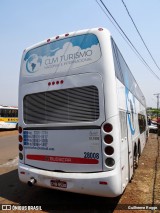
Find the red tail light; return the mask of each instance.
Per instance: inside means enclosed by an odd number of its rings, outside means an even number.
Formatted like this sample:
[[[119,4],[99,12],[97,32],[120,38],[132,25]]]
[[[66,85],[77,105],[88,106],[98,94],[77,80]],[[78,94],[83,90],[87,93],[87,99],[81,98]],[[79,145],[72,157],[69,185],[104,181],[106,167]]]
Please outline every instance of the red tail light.
[[[104,139],[105,143],[110,144],[113,142],[113,138],[112,135],[105,135]]]
[[[111,155],[115,152],[114,151],[113,147],[109,146],[108,146],[106,147],[105,148],[105,152],[107,155]]]
[[[22,127],[19,126],[18,130],[20,134],[21,134],[23,130]]]
[[[19,142],[22,142],[23,141],[23,137],[20,135],[19,136]]]
[[[102,185],[107,185],[109,183],[105,181],[99,181],[99,184]]]
[[[20,144],[19,145],[19,151],[22,151],[23,150],[23,146]]]
[[[108,133],[112,131],[113,127],[110,123],[106,123],[103,127],[104,131]]]

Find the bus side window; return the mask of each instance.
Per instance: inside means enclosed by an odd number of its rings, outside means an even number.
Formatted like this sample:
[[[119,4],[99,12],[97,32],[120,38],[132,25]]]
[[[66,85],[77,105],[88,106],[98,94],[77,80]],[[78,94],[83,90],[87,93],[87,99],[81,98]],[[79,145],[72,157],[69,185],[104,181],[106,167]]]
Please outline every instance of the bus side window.
[[[138,120],[139,126],[140,134],[144,132],[146,129],[146,123],[145,116],[141,114],[138,114]]]
[[[6,117],[4,116],[5,114],[5,110],[3,108],[1,111],[1,117]]]

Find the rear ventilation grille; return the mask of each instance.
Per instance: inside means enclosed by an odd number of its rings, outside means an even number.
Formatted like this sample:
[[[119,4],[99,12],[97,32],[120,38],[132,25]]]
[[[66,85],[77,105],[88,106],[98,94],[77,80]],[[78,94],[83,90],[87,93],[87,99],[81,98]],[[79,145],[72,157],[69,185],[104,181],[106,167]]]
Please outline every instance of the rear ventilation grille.
[[[24,122],[27,124],[37,124],[58,123],[62,123],[85,122],[89,122],[97,120],[99,117],[99,102],[98,91],[97,87],[93,86],[87,86],[83,87],[73,88],[58,90],[50,91],[38,93],[27,95],[24,98]]]

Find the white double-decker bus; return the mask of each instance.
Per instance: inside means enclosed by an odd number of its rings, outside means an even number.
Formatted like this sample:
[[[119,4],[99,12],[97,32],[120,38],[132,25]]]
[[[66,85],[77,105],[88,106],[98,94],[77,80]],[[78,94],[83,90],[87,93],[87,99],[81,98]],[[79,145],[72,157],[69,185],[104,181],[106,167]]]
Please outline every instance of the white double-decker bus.
[[[101,28],[95,28],[65,34],[57,36],[37,44],[25,50],[22,59],[19,86],[19,164],[18,168],[20,180],[30,186],[35,185],[61,190],[93,195],[109,197],[114,197],[122,194],[129,181],[131,180],[138,163],[138,159],[142,152],[146,142],[147,134],[145,98],[116,45],[108,30]]]

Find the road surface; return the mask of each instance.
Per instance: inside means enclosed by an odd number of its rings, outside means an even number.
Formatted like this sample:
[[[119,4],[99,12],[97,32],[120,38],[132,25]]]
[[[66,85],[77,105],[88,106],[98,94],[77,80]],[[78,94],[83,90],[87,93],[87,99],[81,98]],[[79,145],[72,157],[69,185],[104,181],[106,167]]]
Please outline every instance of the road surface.
[[[9,162],[14,160],[18,155],[18,140],[17,131],[6,131],[6,135],[4,134],[5,132],[3,131],[1,131],[0,134],[0,165],[1,165],[8,162],[9,164]]]
[[[31,188],[24,184],[19,181],[17,171],[17,133],[10,132],[12,134],[7,133],[6,136],[2,135],[0,131],[0,154],[1,158],[0,173],[0,204],[12,204],[22,206],[41,206],[46,208],[42,211],[26,211],[28,210],[20,211],[12,211],[16,213],[22,212],[29,213],[35,212],[72,213],[78,212],[89,213],[95,212],[96,213],[102,212],[109,213],[113,212],[114,213],[124,212],[133,213],[148,213],[154,211],[146,209],[147,208],[156,207],[154,212],[155,213],[160,212],[160,137],[158,141],[156,134],[151,134],[149,140],[146,145],[142,155],[139,162],[139,166],[135,173],[133,181],[127,185],[127,187],[123,195],[117,198],[111,198],[113,199],[77,194],[43,188],[37,187],[35,186]],[[145,210],[137,210],[137,208],[141,208],[145,206]],[[5,213],[8,211],[4,211]]]

